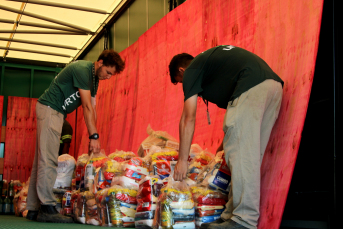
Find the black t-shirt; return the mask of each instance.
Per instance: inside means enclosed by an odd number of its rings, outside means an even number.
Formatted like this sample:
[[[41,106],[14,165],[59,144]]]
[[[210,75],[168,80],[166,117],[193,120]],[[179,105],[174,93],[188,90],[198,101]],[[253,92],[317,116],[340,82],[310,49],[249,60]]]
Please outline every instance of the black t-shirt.
[[[63,126],[62,129],[61,137],[60,141],[59,156],[62,155],[63,151],[64,143],[71,143],[73,132],[73,130],[70,124],[67,120],[64,120]]]
[[[204,99],[216,104],[218,107],[226,109],[229,101],[232,101],[251,88],[261,83],[267,79],[272,79],[283,84],[283,82],[279,76],[268,66],[266,62],[256,55],[244,49],[230,45],[225,45],[212,48],[196,56],[184,72],[183,81],[183,89],[185,98],[184,102],[193,95],[197,94]]]

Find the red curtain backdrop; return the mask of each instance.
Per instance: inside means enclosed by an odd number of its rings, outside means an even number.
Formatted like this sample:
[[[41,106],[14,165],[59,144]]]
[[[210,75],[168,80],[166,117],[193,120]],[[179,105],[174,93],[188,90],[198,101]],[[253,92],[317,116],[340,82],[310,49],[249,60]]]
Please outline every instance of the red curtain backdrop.
[[[277,1],[263,0],[258,1],[240,0],[188,0],[168,14],[141,36],[138,41],[120,53],[126,62],[126,68],[121,74],[113,77],[109,80],[100,82],[97,98],[97,126],[99,131],[102,147],[108,155],[117,149],[136,152],[141,142],[147,137],[146,129],[149,123],[154,130],[164,130],[178,139],[178,125],[183,106],[183,96],[182,85],[175,86],[171,84],[168,72],[168,63],[174,55],[183,52],[195,55],[217,45],[232,45],[242,47],[262,57],[285,82],[283,99],[280,114],[272,133],[265,155],[262,166],[261,203],[261,215],[258,228],[279,228],[298,151],[311,89],[318,46],[323,0],[300,1],[296,0]],[[15,97],[12,97],[12,109],[9,105],[6,140],[5,163],[5,179],[25,177],[33,161],[21,159],[29,156],[31,151],[25,151],[32,143],[21,143],[24,139],[19,131],[20,127],[18,120],[31,114],[31,105],[26,112],[20,112],[22,106],[35,103],[29,100],[21,105],[15,105]],[[214,153],[223,137],[222,124],[225,111],[210,103],[209,107],[212,123],[208,126],[205,104],[199,98],[198,103],[194,142]],[[88,152],[88,133],[84,121],[82,107],[68,117],[74,128],[74,156]],[[14,133],[21,137],[13,138]]]
[[[4,162],[4,179],[26,181],[31,174],[32,165],[34,157],[36,134],[36,119],[35,106],[38,99],[8,96],[8,101],[5,143]]]

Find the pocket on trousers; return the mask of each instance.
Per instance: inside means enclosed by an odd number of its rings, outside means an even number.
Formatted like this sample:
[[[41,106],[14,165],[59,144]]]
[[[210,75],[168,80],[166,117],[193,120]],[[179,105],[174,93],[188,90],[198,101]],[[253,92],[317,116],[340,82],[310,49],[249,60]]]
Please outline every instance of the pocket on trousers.
[[[55,112],[52,112],[49,118],[50,118],[49,123],[49,128],[52,132],[58,136],[62,135],[61,134],[63,123],[63,117],[61,117],[57,111],[53,111]],[[56,112],[58,114],[53,114]]]
[[[226,112],[224,117],[223,128],[224,133],[226,133],[230,127],[234,126],[234,117],[239,100],[240,97],[238,97],[232,101],[229,102],[227,108]]]

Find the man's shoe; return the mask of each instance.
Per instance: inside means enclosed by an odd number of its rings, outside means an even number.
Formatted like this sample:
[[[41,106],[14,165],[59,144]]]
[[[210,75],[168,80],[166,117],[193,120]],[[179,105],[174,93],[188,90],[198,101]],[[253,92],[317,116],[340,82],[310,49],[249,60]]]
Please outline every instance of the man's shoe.
[[[218,219],[210,223],[202,223],[200,227],[200,229],[206,229],[212,224],[220,224],[224,222],[226,222],[221,218]]]
[[[35,211],[29,210],[28,211],[26,218],[26,219],[31,220],[37,221],[35,220],[37,220],[38,212],[39,211]]]
[[[207,228],[209,229],[247,229],[247,228],[241,225],[230,219],[222,223],[218,224],[209,224],[211,225]]]
[[[40,222],[62,223],[73,223],[73,219],[70,217],[64,216],[59,213],[56,209],[55,206],[49,205],[41,205],[41,207],[37,217],[37,221]]]

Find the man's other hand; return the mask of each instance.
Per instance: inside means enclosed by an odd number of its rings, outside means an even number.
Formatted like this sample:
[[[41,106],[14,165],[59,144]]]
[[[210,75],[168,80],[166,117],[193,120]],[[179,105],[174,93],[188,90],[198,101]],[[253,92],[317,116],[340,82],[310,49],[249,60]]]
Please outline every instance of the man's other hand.
[[[173,177],[175,181],[181,181],[185,179],[186,179],[186,177],[188,169],[188,162],[186,161],[181,161],[179,160],[175,166],[174,171],[174,177]]]
[[[89,145],[89,154],[93,153],[96,154],[100,152],[100,143],[99,139],[91,139]]]

